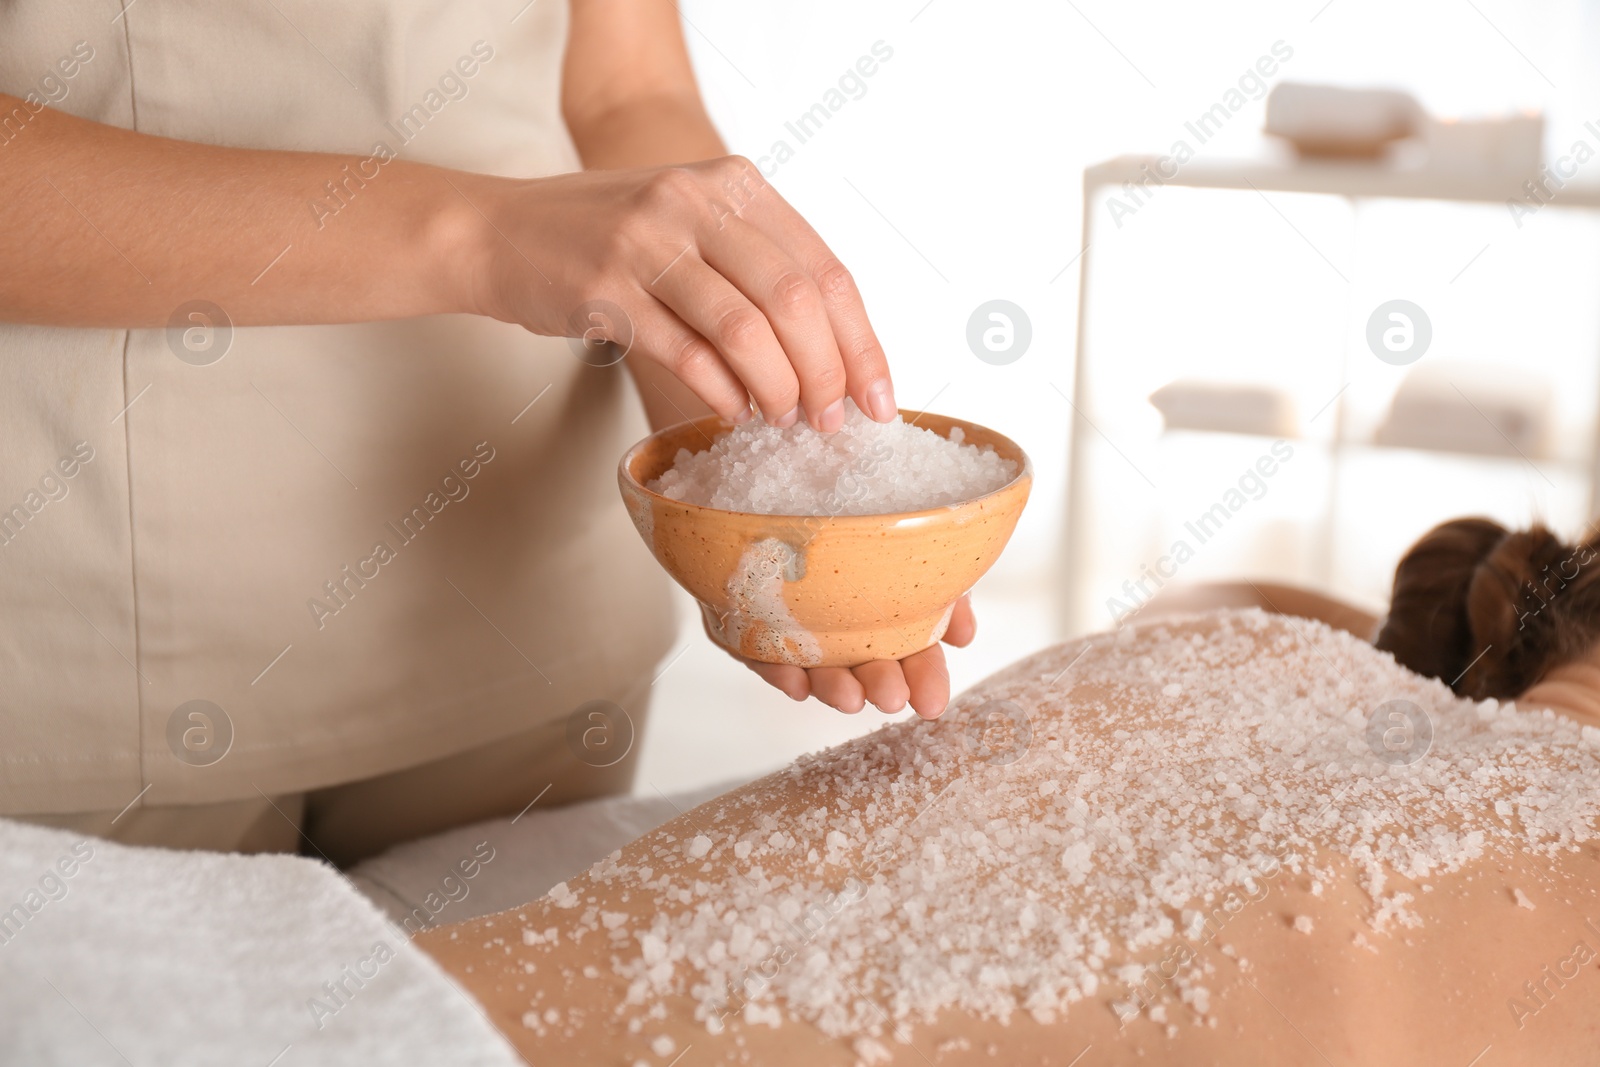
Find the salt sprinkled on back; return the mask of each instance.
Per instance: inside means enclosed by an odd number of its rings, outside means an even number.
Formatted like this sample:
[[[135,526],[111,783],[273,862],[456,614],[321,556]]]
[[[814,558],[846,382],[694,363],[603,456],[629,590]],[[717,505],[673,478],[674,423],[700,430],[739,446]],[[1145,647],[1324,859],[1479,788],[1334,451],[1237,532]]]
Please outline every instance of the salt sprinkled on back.
[[[1150,961],[1186,933],[1203,935],[1229,899],[1259,894],[1281,872],[1326,882],[1333,860],[1352,870],[1369,900],[1368,935],[1354,934],[1353,944],[1376,952],[1388,932],[1423,921],[1395,878],[1426,882],[1495,852],[1553,855],[1594,839],[1600,816],[1600,753],[1572,721],[1503,704],[1467,702],[1354,637],[1309,621],[1230,611],[1186,620],[1154,621],[1050,649],[1017,663],[970,690],[937,722],[904,721],[810,758],[690,817],[697,828],[675,843],[643,845],[595,865],[588,880],[650,894],[657,907],[612,933],[614,969],[629,985],[618,1013],[632,1027],[674,996],[691,997],[698,1019],[715,1033],[729,1014],[771,1025],[798,1018],[852,1042],[858,1058],[870,1063],[883,1042],[952,1010],[1005,1021],[1019,1011],[1049,1023],[1089,996],[1154,1019],[1215,1024],[1205,966],[1182,968],[1157,998],[1146,997]],[[1432,722],[1433,746],[1411,765],[1395,765],[1366,739],[1368,714],[1392,699],[1411,702]],[[1020,759],[976,757],[971,737],[999,701],[1026,713]],[[573,937],[602,929],[598,916],[580,912]],[[1310,934],[1310,916],[1299,916],[1292,928]],[[574,891],[562,885],[556,903],[568,906]]]
[[[876,423],[847,399],[844,426],[833,434],[818,433],[802,421],[787,429],[778,429],[757,418],[717,437],[709,449],[696,453],[680,448],[672,467],[646,487],[669,498],[725,510],[774,515],[877,515],[934,508],[969,500],[1003,487],[1018,474],[1017,464],[989,448],[965,443],[960,427],[953,428],[948,439],[897,417],[889,423]]]

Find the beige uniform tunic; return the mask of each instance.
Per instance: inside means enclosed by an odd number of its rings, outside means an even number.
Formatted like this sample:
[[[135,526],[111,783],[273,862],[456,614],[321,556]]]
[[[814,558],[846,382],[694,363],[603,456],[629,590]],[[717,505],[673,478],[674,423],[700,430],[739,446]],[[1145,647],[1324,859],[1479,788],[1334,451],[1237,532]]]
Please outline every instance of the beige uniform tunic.
[[[445,758],[537,729],[559,746],[558,720],[587,700],[637,697],[672,638],[666,586],[616,498],[614,464],[646,425],[621,369],[583,366],[561,340],[466,316],[339,326],[236,329],[216,362],[226,332],[207,333],[204,319],[179,320],[193,331],[0,327],[0,814],[115,811],[142,795],[141,806],[212,804],[313,790]],[[0,88],[100,122],[168,137],[225,145],[370,155],[381,142],[402,159],[525,178],[579,167],[558,110],[558,82],[568,13],[562,0],[133,0],[13,0],[0,6]],[[339,213],[364,210],[358,187],[340,197],[308,187],[307,210],[335,228]],[[28,130],[13,117],[0,150]],[[220,760],[208,731],[232,737]]]

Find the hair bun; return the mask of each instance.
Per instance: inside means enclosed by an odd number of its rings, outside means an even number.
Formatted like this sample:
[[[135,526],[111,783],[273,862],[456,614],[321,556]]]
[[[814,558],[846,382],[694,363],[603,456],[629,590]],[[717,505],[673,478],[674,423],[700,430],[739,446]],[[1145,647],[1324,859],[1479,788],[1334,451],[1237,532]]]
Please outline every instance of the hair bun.
[[[1570,546],[1540,524],[1516,533],[1486,518],[1452,520],[1433,529],[1412,546],[1396,569],[1391,607],[1376,643],[1411,670],[1443,680],[1462,696],[1505,699],[1520,695],[1559,661],[1588,648],[1595,638],[1594,610],[1583,611],[1584,601],[1595,601],[1600,592],[1583,569],[1596,558],[1590,545]],[[1590,596],[1573,595],[1588,588]]]

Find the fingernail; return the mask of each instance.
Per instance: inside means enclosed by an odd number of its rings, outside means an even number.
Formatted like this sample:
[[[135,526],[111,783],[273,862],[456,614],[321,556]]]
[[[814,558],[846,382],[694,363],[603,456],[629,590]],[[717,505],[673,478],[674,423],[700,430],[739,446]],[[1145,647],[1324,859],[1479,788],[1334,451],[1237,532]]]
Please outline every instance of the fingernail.
[[[844,405],[842,399],[835,401],[822,411],[817,420],[816,427],[819,432],[828,433],[836,432],[842,427],[844,420]]]
[[[887,379],[879,379],[869,386],[866,395],[869,413],[876,422],[889,422],[897,415],[891,382]]]
[[[780,429],[792,426],[796,423],[800,415],[800,408],[797,406],[782,417],[771,422],[771,425]]]
[[[754,417],[754,411],[748,404],[743,408],[730,421],[735,425],[740,425],[749,421]]]

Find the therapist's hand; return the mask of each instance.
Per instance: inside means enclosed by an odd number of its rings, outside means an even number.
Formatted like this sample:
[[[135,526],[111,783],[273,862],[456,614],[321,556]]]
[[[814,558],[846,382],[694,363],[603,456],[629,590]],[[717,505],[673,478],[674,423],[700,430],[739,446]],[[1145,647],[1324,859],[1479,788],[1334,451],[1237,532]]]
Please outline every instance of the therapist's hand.
[[[795,666],[762,663],[734,656],[762,678],[798,702],[812,696],[847,714],[859,713],[868,702],[887,713],[899,712],[909,703],[923,719],[935,719],[945,710],[950,698],[950,681],[942,645],[936,644],[901,661],[876,661],[852,668],[834,667],[803,668]],[[969,597],[963,596],[956,604],[942,643],[964,648],[975,637],[976,623]]]
[[[815,429],[831,432],[843,424],[845,396],[878,421],[890,421],[897,412],[888,366],[851,275],[819,236],[746,159],[732,156],[675,166],[595,171],[524,181],[476,177],[459,191],[489,224],[479,238],[481,268],[471,278],[473,305],[482,312],[550,336],[574,336],[588,328],[594,336],[629,344],[628,361],[648,360],[668,370],[715,412],[736,423],[750,417],[751,398],[769,422],[784,428],[803,416]],[[621,326],[605,314],[583,315],[578,309],[595,300],[621,307],[629,323]]]

